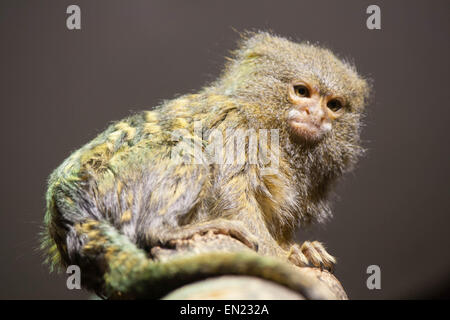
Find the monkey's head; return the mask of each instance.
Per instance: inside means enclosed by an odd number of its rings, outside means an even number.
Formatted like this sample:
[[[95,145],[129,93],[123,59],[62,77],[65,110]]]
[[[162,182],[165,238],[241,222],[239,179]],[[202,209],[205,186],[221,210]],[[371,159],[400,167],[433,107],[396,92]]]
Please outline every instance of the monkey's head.
[[[261,128],[278,128],[288,142],[290,149],[315,151],[316,155],[328,158],[331,165],[339,166],[340,171],[354,163],[361,150],[359,143],[360,119],[369,90],[367,82],[357,74],[355,68],[348,63],[337,58],[330,50],[306,43],[296,43],[264,32],[244,36],[239,48],[234,53],[217,85],[226,94],[249,103],[247,117],[254,126]]]

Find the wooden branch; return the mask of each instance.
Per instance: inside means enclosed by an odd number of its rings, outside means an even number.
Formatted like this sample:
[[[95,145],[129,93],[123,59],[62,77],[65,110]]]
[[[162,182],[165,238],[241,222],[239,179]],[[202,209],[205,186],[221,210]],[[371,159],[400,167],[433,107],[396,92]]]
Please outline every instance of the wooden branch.
[[[306,298],[299,294],[274,282],[250,276],[240,276],[230,275],[228,276],[220,276],[193,283],[179,288],[167,295],[164,299],[184,299],[188,300],[197,299],[203,300],[212,299],[228,299],[232,300],[255,299],[283,299],[288,300],[297,299],[301,300]],[[209,233],[203,236],[195,236],[194,239],[174,241],[172,249],[156,247],[151,250],[152,256],[161,261],[167,261],[180,256],[193,255],[210,252],[225,251],[240,251],[251,250],[239,241],[226,235]],[[345,300],[349,299],[340,283],[332,274],[327,271],[316,268],[306,268],[295,267],[299,275],[309,277],[313,283],[314,289],[319,295],[320,299],[334,299]]]

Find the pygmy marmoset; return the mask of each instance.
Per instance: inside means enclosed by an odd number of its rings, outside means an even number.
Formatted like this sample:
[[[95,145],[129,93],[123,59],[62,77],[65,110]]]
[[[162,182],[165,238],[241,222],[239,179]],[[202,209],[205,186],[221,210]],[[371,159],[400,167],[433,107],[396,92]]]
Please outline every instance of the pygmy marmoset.
[[[357,74],[353,66],[339,59],[327,49],[307,43],[297,43],[263,32],[244,35],[219,78],[196,94],[189,94],[166,102],[150,111],[141,112],[111,125],[93,140],[72,154],[49,177],[43,246],[52,265],[80,265],[82,272],[83,285],[106,297],[114,293],[137,290],[139,280],[151,280],[165,273],[171,273],[172,278],[196,260],[187,260],[167,266],[152,260],[151,247],[168,245],[172,239],[185,239],[211,230],[232,236],[262,255],[286,259],[299,266],[311,265],[329,268],[335,262],[319,242],[306,242],[301,246],[293,243],[293,235],[299,225],[323,220],[330,215],[328,200],[329,190],[338,177],[353,167],[362,152],[360,144],[360,121],[369,90],[367,82]],[[267,141],[276,136],[278,142],[264,149],[265,154],[258,148],[257,157],[249,161],[252,137],[262,138],[262,130],[268,130]],[[218,268],[228,260],[205,258],[203,262],[216,265],[210,268]],[[245,149],[244,162],[229,155]],[[268,159],[272,159],[278,165],[267,172]],[[212,148],[213,141],[221,141],[220,148]],[[220,149],[226,160],[217,161]],[[217,140],[217,133],[223,134],[222,139]]]

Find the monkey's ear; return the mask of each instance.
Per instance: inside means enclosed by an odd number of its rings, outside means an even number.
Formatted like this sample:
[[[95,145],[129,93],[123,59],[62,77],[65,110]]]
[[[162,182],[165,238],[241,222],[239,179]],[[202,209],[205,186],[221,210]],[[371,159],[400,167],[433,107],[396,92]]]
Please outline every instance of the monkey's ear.
[[[346,80],[352,82],[348,85],[352,88],[351,91],[352,91],[351,95],[358,100],[354,106],[355,109],[363,110],[371,101],[373,97],[373,79],[369,78],[363,77],[359,74],[355,65],[351,60],[341,59],[344,65],[352,76]]]
[[[274,36],[267,32],[257,31],[245,31],[242,33],[240,33],[240,39],[238,43],[238,49],[234,53],[236,60],[243,60],[254,59],[262,56],[266,56],[270,55],[270,52],[274,51],[277,47],[276,43],[278,37]]]
[[[358,77],[358,79],[354,82],[353,87],[354,92],[357,99],[356,105],[354,106],[355,108],[360,110],[361,111],[365,109],[368,104],[370,104],[373,99],[373,83],[372,79],[369,78],[369,79]]]
[[[364,101],[364,105],[370,104],[374,97],[373,83],[373,79],[371,78],[362,78],[361,81],[361,86],[360,86],[362,94]]]

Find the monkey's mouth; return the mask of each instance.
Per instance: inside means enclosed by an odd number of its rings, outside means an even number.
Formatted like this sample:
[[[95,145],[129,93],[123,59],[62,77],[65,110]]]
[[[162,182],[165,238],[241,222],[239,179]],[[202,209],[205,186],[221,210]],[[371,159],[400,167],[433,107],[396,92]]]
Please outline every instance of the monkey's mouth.
[[[295,139],[310,142],[317,142],[323,137],[325,133],[331,129],[330,124],[323,120],[315,116],[304,110],[292,109],[288,113],[287,118],[290,130]]]
[[[320,124],[310,121],[306,121],[298,118],[289,119],[289,125],[291,132],[295,137],[304,139],[310,141],[316,141],[320,140],[323,135],[323,131]]]

